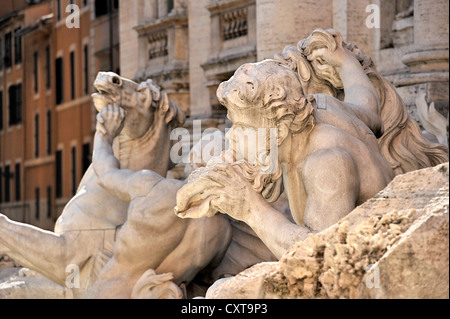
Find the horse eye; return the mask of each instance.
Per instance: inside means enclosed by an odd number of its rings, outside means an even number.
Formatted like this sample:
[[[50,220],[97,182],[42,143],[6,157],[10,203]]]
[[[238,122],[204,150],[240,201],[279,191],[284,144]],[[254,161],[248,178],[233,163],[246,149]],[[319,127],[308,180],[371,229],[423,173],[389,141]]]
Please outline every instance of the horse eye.
[[[120,85],[121,83],[121,81],[119,77],[115,76],[112,78],[112,82],[117,85]]]
[[[251,86],[252,88],[253,91],[254,89],[254,84],[251,82],[246,82],[246,84]]]

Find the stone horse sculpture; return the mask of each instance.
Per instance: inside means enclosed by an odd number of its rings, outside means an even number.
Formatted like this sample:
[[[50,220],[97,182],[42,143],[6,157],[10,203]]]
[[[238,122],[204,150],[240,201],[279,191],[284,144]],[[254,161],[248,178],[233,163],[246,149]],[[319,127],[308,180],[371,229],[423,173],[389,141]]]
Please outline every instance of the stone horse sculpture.
[[[79,269],[80,289],[73,290],[76,297],[83,297],[97,278],[100,271],[112,255],[117,228],[127,220],[128,203],[112,195],[100,185],[92,164],[81,181],[77,193],[65,207],[56,224],[54,232],[45,231],[32,226],[15,222],[0,214],[0,254],[8,255],[22,265],[40,273],[59,284],[64,285],[67,277],[66,268],[75,265]],[[114,141],[114,152],[122,167],[135,171],[148,168],[164,177],[170,166],[170,131],[184,122],[185,115],[176,103],[172,101],[150,80],[139,84],[110,72],[100,72],[94,84],[99,93],[93,94],[94,103],[99,113],[107,104],[120,104],[127,113],[121,133]]]
[[[223,214],[209,218],[186,220],[178,218],[173,212],[176,201],[176,192],[184,183],[183,181],[167,179],[150,170],[135,171],[120,168],[120,163],[114,155],[112,149],[112,141],[121,129],[125,111],[119,105],[108,105],[98,116],[97,132],[95,136],[93,165],[100,184],[112,194],[125,201],[130,203],[126,222],[117,233],[113,256],[103,269],[90,291],[88,297],[93,298],[126,298],[142,296],[142,286],[148,287],[149,282],[151,287],[143,290],[145,298],[162,298],[167,291],[168,295],[177,296],[173,289],[180,285],[187,286],[199,272],[209,266],[213,267],[220,262],[230,242],[231,232],[228,221]]]
[[[344,44],[338,32],[318,29],[308,38],[299,42],[298,47],[289,47],[275,59],[241,66],[230,80],[221,84],[217,93],[219,101],[227,108],[229,117],[237,133],[230,135],[236,148],[231,150],[243,162],[239,164],[213,161],[191,178],[190,182],[178,191],[175,211],[181,218],[200,218],[206,216],[214,216],[218,210],[250,226],[277,258],[281,257],[291,245],[306,238],[309,233],[322,230],[332,225],[385,187],[395,174],[448,161],[448,150],[441,145],[429,143],[421,134],[416,123],[409,119],[403,104],[392,86],[377,73],[370,60],[359,53],[354,47]],[[248,158],[241,151],[253,147],[246,144],[246,137],[239,132],[241,128],[250,129],[276,129],[278,133],[277,144],[276,172],[268,174],[259,162],[247,164]],[[281,183],[285,187],[294,224],[266,202],[276,200],[281,192]],[[265,155],[270,155],[273,149],[256,150]]]

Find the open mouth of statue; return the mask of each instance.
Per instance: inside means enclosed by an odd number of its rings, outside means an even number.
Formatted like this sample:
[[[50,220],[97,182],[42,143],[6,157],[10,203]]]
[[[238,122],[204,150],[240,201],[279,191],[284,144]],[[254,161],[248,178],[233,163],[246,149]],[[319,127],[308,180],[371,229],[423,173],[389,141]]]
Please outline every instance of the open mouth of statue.
[[[93,100],[96,108],[99,113],[103,108],[105,106],[114,103],[118,95],[109,88],[108,87],[101,84],[94,84],[95,89],[96,88],[97,92],[93,94],[92,95]]]

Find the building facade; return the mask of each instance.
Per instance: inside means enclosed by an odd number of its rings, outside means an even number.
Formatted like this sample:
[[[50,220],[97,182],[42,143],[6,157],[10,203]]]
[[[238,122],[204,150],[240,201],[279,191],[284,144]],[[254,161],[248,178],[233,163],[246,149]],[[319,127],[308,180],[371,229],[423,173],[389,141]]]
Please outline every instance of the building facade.
[[[26,1],[10,1],[0,8],[1,12],[0,25],[0,159],[0,205],[7,205],[7,208],[12,211],[22,211],[22,205],[24,197],[24,172],[25,150],[24,146],[25,130],[23,113],[24,102],[23,104],[24,76],[23,39],[18,35],[24,26],[25,17],[22,10],[26,5]]]
[[[118,23],[118,1],[70,0],[51,0],[47,1],[24,1],[21,7],[14,0],[0,23],[0,37],[3,67],[0,76],[1,119],[0,130],[0,177],[0,210],[12,219],[32,224],[45,229],[52,229],[57,218],[68,201],[76,192],[80,181],[91,160],[93,135],[95,128],[95,111],[91,100],[92,84],[99,70],[113,70],[119,72]]]

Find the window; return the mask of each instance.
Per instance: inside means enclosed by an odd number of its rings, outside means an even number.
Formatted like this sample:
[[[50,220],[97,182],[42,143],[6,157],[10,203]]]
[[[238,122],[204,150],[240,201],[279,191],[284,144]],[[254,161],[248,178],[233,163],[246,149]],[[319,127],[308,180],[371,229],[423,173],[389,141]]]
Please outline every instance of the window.
[[[98,18],[107,14],[111,12],[109,11],[115,10],[119,8],[119,1],[117,0],[95,0],[95,12],[96,18]]]
[[[9,126],[15,125],[16,123],[16,110],[15,105],[16,87],[13,85],[8,88],[8,99],[9,105],[8,103],[9,119]]]
[[[14,29],[15,40],[14,43],[15,54],[14,52],[14,63],[16,64],[20,64],[22,61],[22,37],[20,34],[21,27]]]
[[[0,71],[3,70],[3,63],[4,59],[3,57],[3,53],[2,38],[0,34]]]
[[[52,216],[52,190],[51,186],[48,186],[47,189],[47,218],[51,218]]]
[[[83,143],[82,154],[82,166],[83,174],[85,174],[89,167],[91,163],[91,154],[90,147],[91,149],[90,143],[85,143],[84,145]]]
[[[13,85],[9,87],[8,91],[9,109],[9,126],[17,125],[22,123],[22,84],[16,84],[18,85]]]
[[[33,55],[33,66],[34,84],[34,93],[37,94],[39,93],[39,76],[38,72],[39,68],[38,63],[38,53],[36,50]]]
[[[55,76],[56,84],[56,104],[58,105],[62,103],[63,103],[64,98],[63,89],[64,88],[63,81],[63,58],[61,57],[56,59],[55,68],[55,72],[56,78]]]
[[[169,14],[174,8],[174,0],[168,0],[167,3],[167,13]]]
[[[16,202],[22,201],[21,200],[21,167],[20,163],[16,163],[15,168],[15,198]]]
[[[83,0],[83,6],[87,6],[87,0]]]
[[[22,84],[17,84],[16,87],[16,124],[21,124],[22,122]]]
[[[83,49],[84,59],[84,65],[83,69],[84,75],[84,91],[85,95],[88,95],[89,93],[89,54],[88,45],[85,45]]]
[[[12,42],[11,44],[12,38],[10,31],[9,33],[5,34],[5,45],[4,60],[4,64],[6,68],[10,68],[12,65]]]
[[[52,125],[51,116],[51,112],[49,109],[46,114],[47,125],[46,136],[46,151],[47,155],[51,155],[51,141],[52,143],[51,134],[51,129]]]
[[[57,5],[56,9],[57,17],[57,21],[60,21],[61,19],[61,0],[57,0],[56,3],[56,7]]]
[[[3,120],[4,122],[3,115],[3,91],[0,91],[0,131],[3,130]]]
[[[95,0],[95,12],[96,18],[100,17],[104,15],[108,14],[108,10],[109,4],[108,4],[110,0]]]
[[[0,204],[3,203],[3,170],[0,166]]]
[[[46,60],[46,88],[48,91],[51,87],[51,73],[50,58],[51,60],[50,53],[50,47],[48,46],[47,45],[45,50]]]
[[[8,92],[8,99],[9,105],[8,103],[9,117],[9,126],[15,125],[16,123],[16,110],[15,105],[16,87],[13,85],[9,87]]]
[[[74,100],[75,98],[75,59],[75,52],[73,51],[71,52],[70,53],[70,69],[71,87],[71,99]]]
[[[8,164],[6,167],[5,165],[5,170],[4,174],[5,180],[5,202],[8,203],[11,201],[10,190],[11,183],[10,182],[11,178],[11,174],[10,167]]]
[[[39,114],[36,114],[34,119],[35,133],[34,131],[35,147],[34,146],[35,153],[35,157],[38,158],[39,156]]]
[[[41,189],[37,188],[35,190],[35,216],[36,220],[39,220],[40,218],[40,190]]]
[[[63,179],[63,175],[62,168],[63,170],[62,163],[62,156],[63,154],[61,150],[60,150],[56,152],[56,196],[57,198],[61,198],[63,195],[63,182],[62,177]]]
[[[72,147],[71,152],[71,162],[72,168],[71,172],[72,178],[72,195],[75,195],[77,189],[76,170],[76,147]]]

